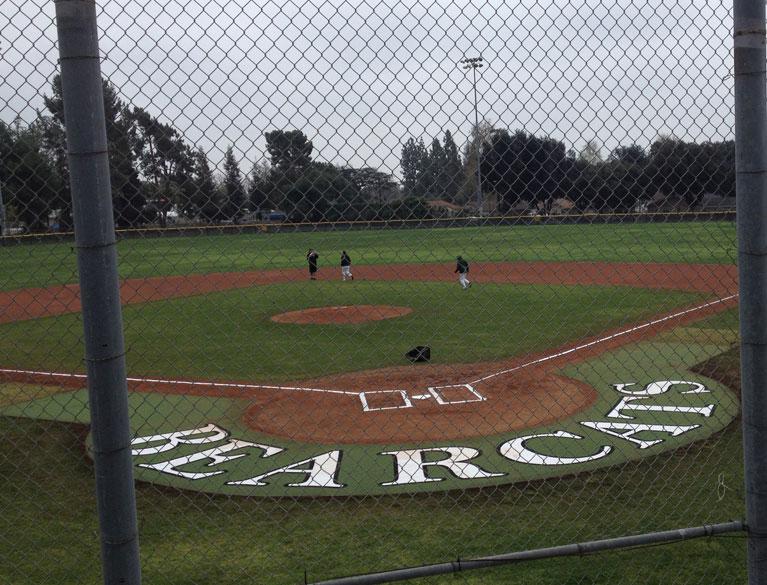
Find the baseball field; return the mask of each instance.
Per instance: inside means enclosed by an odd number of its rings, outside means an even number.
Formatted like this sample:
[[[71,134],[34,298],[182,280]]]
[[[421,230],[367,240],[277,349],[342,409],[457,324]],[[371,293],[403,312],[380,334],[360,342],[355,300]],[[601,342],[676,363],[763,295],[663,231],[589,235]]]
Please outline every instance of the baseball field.
[[[143,563],[146,582],[183,582],[185,573],[200,582],[302,583],[348,574],[731,519],[742,515],[737,358],[737,279],[734,224],[725,222],[503,227],[255,234],[121,239],[118,243]],[[53,577],[62,584],[98,580],[98,556],[75,254],[70,243],[39,242],[0,249],[0,430],[3,466],[0,495],[10,512],[0,520],[0,542],[29,542],[38,552],[0,563],[0,583],[36,582]],[[505,568],[456,577],[464,583],[552,583],[610,582],[620,563],[637,563],[636,579],[622,582],[664,583],[675,552],[684,549],[687,561],[677,568],[691,581],[743,582],[741,538],[708,540],[643,551],[641,558],[618,554]],[[462,291],[453,272],[459,253],[470,261],[472,288]],[[319,281],[309,281],[304,258],[309,247],[320,251]],[[342,283],[337,260],[343,248],[351,254],[355,279]],[[431,362],[411,364],[403,354],[418,344],[431,347]]]

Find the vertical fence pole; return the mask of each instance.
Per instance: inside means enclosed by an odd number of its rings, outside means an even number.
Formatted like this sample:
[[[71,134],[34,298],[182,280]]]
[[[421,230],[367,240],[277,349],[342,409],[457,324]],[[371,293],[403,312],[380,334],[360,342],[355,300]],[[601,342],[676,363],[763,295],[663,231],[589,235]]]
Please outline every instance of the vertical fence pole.
[[[2,184],[0,181],[0,239],[5,235],[5,209],[2,192]],[[2,245],[2,240],[0,240],[0,245]]]
[[[81,293],[93,447],[104,581],[108,585],[139,585],[141,578],[140,571],[135,496],[131,455],[124,345],[110,180],[95,4],[94,0],[56,0],[56,11],[66,134]]]
[[[749,531],[748,546],[749,585],[767,585],[767,224],[767,96],[765,91],[767,56],[765,44],[765,0],[734,0],[734,64],[737,198],[737,220],[739,251],[741,358],[743,426],[747,521]]]

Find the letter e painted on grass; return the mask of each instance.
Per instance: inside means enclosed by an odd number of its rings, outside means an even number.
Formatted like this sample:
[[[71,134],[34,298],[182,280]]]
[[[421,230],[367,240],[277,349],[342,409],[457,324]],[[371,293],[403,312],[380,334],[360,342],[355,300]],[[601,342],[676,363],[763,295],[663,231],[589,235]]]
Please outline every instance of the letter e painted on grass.
[[[603,445],[600,450],[594,454],[578,457],[566,457],[542,454],[532,450],[527,446],[527,442],[533,439],[548,437],[574,439],[578,440],[584,437],[564,431],[557,431],[552,433],[544,433],[516,438],[501,444],[498,449],[502,456],[513,461],[536,465],[565,465],[583,463],[603,458],[610,454],[612,447]]]
[[[173,475],[191,480],[196,480],[225,473],[225,470],[218,470],[211,472],[183,472],[179,468],[188,464],[209,459],[210,463],[206,463],[206,467],[211,467],[246,456],[246,452],[233,455],[226,455],[232,451],[252,447],[260,448],[263,452],[262,457],[269,457],[283,450],[280,448],[238,440],[232,440],[222,445],[186,456],[179,457],[168,461],[150,464],[141,464],[137,467],[151,469],[166,474]]]
[[[344,488],[345,484],[338,483],[337,479],[340,468],[342,451],[329,451],[329,452],[282,467],[255,477],[243,480],[226,482],[226,485],[263,486],[268,484],[262,480],[282,473],[304,474],[305,480],[299,483],[286,484],[291,487]]]
[[[403,485],[443,481],[443,478],[431,478],[426,475],[426,468],[431,467],[441,467],[447,470],[459,479],[477,479],[503,476],[505,473],[494,473],[486,471],[469,461],[479,456],[481,452],[476,449],[465,447],[442,447],[436,448],[382,452],[381,455],[390,455],[394,457],[395,471],[395,481],[382,483],[381,486]],[[426,453],[445,453],[447,457],[437,461],[425,461]]]
[[[678,426],[680,425],[664,425],[610,422],[581,422],[580,424],[607,434],[613,436],[626,440],[637,445],[639,449],[644,449],[663,442],[663,439],[649,440],[643,440],[635,437],[638,433],[647,432],[660,432],[667,433],[674,437],[678,436],[684,433],[700,427],[700,425]]]
[[[152,443],[163,442],[159,445],[148,447],[144,447],[132,450],[132,456],[138,456],[151,455],[168,451],[173,449],[180,444],[196,444],[213,443],[226,439],[229,435],[228,431],[214,424],[209,424],[203,427],[169,433],[134,438],[131,442],[131,446],[142,445]]]

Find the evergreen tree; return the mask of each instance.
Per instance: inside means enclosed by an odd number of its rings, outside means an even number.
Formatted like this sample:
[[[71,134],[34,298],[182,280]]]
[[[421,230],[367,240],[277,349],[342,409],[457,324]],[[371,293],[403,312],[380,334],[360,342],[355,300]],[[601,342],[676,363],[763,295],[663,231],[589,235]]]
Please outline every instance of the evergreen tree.
[[[445,152],[438,138],[433,138],[428,158],[427,171],[429,177],[425,177],[426,191],[426,196],[431,199],[444,199],[445,195],[445,188],[447,184]]]
[[[265,161],[254,163],[251,173],[248,189],[248,199],[251,211],[260,210],[265,209],[268,205],[273,188],[270,179],[272,173],[269,164]]]
[[[192,200],[195,207],[201,219],[211,222],[220,220],[223,216],[223,202],[216,187],[213,174],[206,155],[202,149],[198,149],[193,155],[194,161],[193,179],[194,189]]]
[[[241,174],[238,163],[234,155],[231,144],[227,149],[225,154],[224,169],[224,184],[223,182],[225,201],[225,213],[226,217],[236,223],[243,212],[245,201],[245,193],[242,182]]]
[[[400,165],[402,170],[403,178],[403,187],[405,196],[414,196],[420,168],[420,161],[417,146],[414,139],[411,136],[405,143],[402,148]]]
[[[444,135],[444,164],[443,171],[444,177],[443,182],[444,198],[449,201],[455,200],[462,182],[463,176],[463,171],[458,149],[450,131],[448,129]]]
[[[433,184],[432,162],[430,153],[425,146],[423,139],[416,140],[409,138],[403,146],[402,151],[401,165],[403,173],[403,185],[405,197],[426,197],[429,193],[434,191]]]

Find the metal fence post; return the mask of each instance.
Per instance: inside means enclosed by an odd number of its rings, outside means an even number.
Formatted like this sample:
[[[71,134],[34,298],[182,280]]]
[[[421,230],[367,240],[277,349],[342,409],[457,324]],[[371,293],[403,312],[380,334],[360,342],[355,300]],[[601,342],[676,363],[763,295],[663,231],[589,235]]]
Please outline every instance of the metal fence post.
[[[767,230],[765,224],[767,217],[767,107],[765,91],[765,69],[767,54],[765,48],[765,5],[763,0],[734,0],[734,55],[736,134],[737,215],[739,253],[742,398],[747,520],[749,530],[748,549],[749,584],[754,585],[767,585],[767,459],[767,356]]]
[[[2,192],[2,183],[0,183],[0,238],[2,238],[5,234],[5,209]],[[0,246],[3,242],[0,240]]]
[[[66,133],[82,303],[91,421],[104,580],[107,585],[139,585],[141,578],[140,574],[136,511],[131,452],[123,332],[119,288],[102,83],[100,68],[95,4],[93,0],[56,0],[56,9]]]

